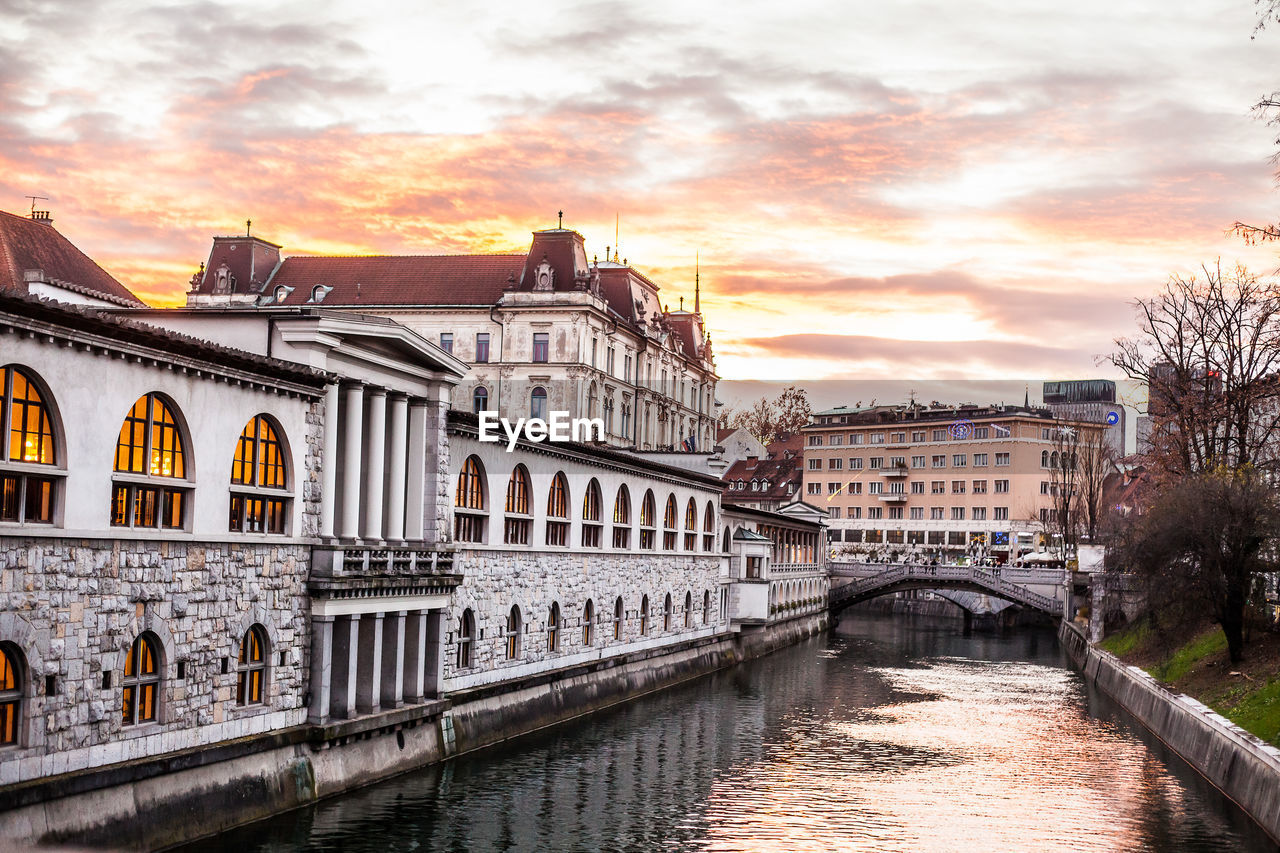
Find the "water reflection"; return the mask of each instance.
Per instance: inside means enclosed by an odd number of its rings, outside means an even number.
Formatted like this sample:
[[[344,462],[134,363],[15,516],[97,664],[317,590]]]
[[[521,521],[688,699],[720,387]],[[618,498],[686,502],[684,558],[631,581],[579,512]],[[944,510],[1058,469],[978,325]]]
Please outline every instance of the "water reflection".
[[[963,637],[955,626],[861,616],[843,623],[837,633],[565,729],[403,777],[211,840],[194,849],[375,851],[590,850],[1143,851],[1242,851],[1274,849],[1250,822],[1066,669],[1053,637],[1042,631]]]

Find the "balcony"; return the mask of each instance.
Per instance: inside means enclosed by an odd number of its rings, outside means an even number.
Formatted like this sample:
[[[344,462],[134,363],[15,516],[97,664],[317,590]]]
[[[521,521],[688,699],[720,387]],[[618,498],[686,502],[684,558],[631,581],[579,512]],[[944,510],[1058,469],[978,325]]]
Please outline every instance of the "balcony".
[[[389,547],[321,546],[313,549],[311,577],[307,585],[314,595],[327,598],[339,598],[430,593],[435,594],[450,594],[463,578],[453,570],[453,549],[434,547]]]
[[[883,493],[877,496],[880,501],[886,503],[905,503],[909,496],[905,493]]]
[[[884,467],[880,469],[881,476],[894,478],[905,477],[909,476],[909,468],[905,465],[893,465],[895,466]]]

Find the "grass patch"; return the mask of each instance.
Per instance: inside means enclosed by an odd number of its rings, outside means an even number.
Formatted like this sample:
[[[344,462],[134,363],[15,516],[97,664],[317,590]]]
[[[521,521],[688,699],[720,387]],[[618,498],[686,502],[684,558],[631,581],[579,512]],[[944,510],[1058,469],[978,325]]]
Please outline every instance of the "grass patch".
[[[1216,711],[1247,731],[1275,746],[1280,746],[1280,678],[1271,680],[1260,688],[1249,682],[1232,690],[1218,703],[1211,705]]]
[[[1166,661],[1152,668],[1152,675],[1166,682],[1176,682],[1185,676],[1197,664],[1214,655],[1220,655],[1227,650],[1227,641],[1224,633],[1220,627],[1216,626],[1203,631],[1185,645],[1177,649]]]
[[[1145,642],[1150,633],[1150,628],[1146,620],[1129,624],[1124,628],[1109,635],[1098,644],[1103,649],[1119,657],[1128,655]]]

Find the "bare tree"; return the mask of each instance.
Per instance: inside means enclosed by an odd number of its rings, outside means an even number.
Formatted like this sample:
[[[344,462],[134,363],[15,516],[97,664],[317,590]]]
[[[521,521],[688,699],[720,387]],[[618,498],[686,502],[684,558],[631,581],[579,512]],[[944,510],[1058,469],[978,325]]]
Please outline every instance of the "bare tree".
[[[726,428],[745,429],[763,443],[767,445],[783,434],[796,432],[809,422],[812,410],[805,390],[794,385],[787,387],[773,402],[763,397],[744,410],[730,409],[721,414],[721,423]]]
[[[1106,441],[1103,429],[1085,431],[1080,437],[1076,451],[1079,487],[1079,508],[1082,529],[1089,542],[1095,542],[1106,517],[1106,510],[1104,506],[1104,489],[1107,479],[1117,471],[1114,448]]]
[[[1050,492],[1052,508],[1048,516],[1048,528],[1052,535],[1053,544],[1064,560],[1070,560],[1076,553],[1080,527],[1080,475],[1078,447],[1081,441],[1080,429],[1064,423],[1057,428],[1054,437],[1054,448],[1050,453]]]
[[[1270,464],[1270,449],[1280,429],[1280,398],[1275,378],[1280,367],[1280,297],[1273,282],[1263,281],[1239,266],[1225,276],[1219,266],[1203,267],[1204,278],[1173,276],[1154,298],[1137,301],[1139,336],[1118,340],[1110,361],[1133,380],[1149,384],[1148,412],[1153,421],[1152,440],[1157,470],[1177,477],[1221,467],[1238,468],[1247,464]]]

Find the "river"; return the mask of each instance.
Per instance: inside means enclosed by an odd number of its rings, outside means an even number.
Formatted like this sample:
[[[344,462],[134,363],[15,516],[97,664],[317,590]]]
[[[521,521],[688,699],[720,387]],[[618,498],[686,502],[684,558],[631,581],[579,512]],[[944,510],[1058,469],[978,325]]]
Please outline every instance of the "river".
[[[1052,633],[1042,629],[964,636],[957,622],[860,615],[846,615],[836,631],[757,661],[558,729],[404,776],[190,846],[189,851],[570,851],[983,851],[1233,851],[1276,850],[1246,817],[1070,668]]]

